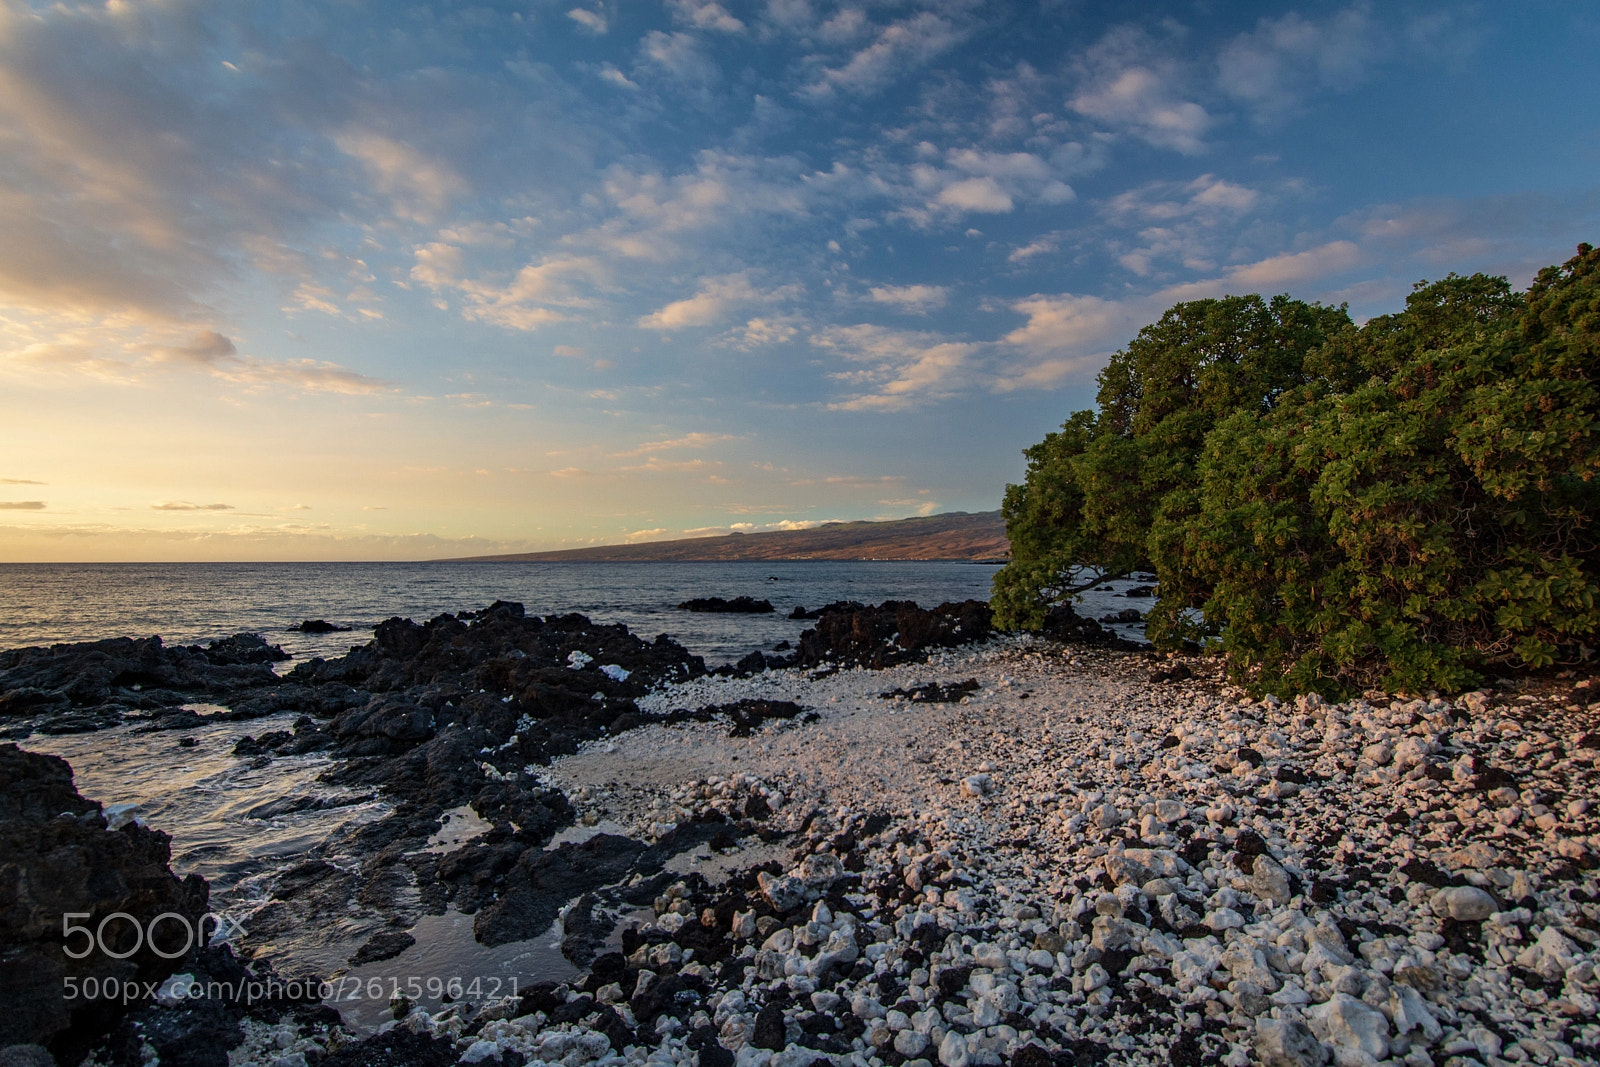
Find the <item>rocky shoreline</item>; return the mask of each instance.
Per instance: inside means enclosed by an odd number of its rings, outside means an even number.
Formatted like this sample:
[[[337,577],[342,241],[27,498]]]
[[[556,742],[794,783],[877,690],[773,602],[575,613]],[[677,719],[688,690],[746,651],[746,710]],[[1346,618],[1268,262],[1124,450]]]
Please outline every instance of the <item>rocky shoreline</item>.
[[[459,910],[485,946],[539,936],[556,920],[577,975],[493,999],[465,989],[448,1004],[399,996],[381,1033],[356,1035],[316,999],[260,1005],[168,996],[107,1024],[95,1062],[260,1065],[419,1063],[699,1064],[703,1067],[861,1067],[1258,1062],[1295,1065],[1583,1063],[1600,1057],[1594,965],[1600,938],[1598,704],[1590,711],[1586,679],[1551,680],[1445,700],[1372,694],[1351,703],[1253,701],[1219,681],[1205,658],[1153,664],[1146,654],[990,634],[971,605],[927,611],[899,605],[824,616],[793,657],[713,672],[664,638],[651,643],[575,616],[533,619],[511,604],[466,616],[386,624],[368,648],[249,685],[198,649],[178,655],[189,673],[163,675],[160,653],[138,648],[149,683],[120,678],[127,694],[200,686],[230,711],[288,703],[306,712],[293,731],[251,737],[238,755],[259,761],[317,749],[337,756],[330,780],[381,790],[395,807],[280,876],[250,930],[359,919],[361,963],[404,962],[419,916]],[[42,681],[68,670],[61,653],[0,655],[0,700],[21,726],[130,717],[158,730],[180,713],[158,696],[123,700],[114,674],[63,701]],[[173,963],[165,973],[201,978],[248,966],[218,947]],[[446,813],[467,806],[482,825],[446,850],[431,848]]]

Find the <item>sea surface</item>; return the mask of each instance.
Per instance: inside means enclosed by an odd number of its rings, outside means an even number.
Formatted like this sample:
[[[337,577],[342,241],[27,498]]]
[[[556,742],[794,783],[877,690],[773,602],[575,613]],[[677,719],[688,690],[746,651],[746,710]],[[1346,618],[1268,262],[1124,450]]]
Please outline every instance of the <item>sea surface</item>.
[[[522,602],[529,614],[583,613],[598,623],[622,623],[647,639],[666,632],[713,666],[796,637],[811,623],[786,618],[797,605],[813,609],[836,600],[913,600],[926,607],[970,598],[987,599],[996,565],[946,562],[805,562],[607,563],[505,563],[0,564],[0,649],[124,636],[160,635],[169,643],[196,643],[240,632],[259,633],[299,659],[315,655],[334,657],[370,640],[374,625],[396,615],[421,622],[442,613],[481,609],[498,599]],[[743,596],[772,601],[776,612],[764,615],[715,615],[679,611],[675,605],[690,598]],[[308,618],[351,627],[351,632],[317,635],[289,631]]]

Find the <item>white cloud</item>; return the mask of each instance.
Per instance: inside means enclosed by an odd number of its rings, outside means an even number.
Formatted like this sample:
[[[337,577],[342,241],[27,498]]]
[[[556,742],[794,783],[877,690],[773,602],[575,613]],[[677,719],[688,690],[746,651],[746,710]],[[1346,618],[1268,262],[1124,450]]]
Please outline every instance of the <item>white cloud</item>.
[[[849,369],[832,372],[830,377],[852,388],[853,395],[828,405],[837,410],[896,411],[954,396],[973,381],[976,371],[972,361],[979,348],[976,344],[949,341],[935,334],[892,329],[868,324],[829,327],[811,336],[811,344],[835,354],[850,364]]]
[[[749,320],[741,330],[736,331],[736,342],[741,348],[749,349],[771,345],[785,344],[793,340],[798,333],[798,329],[794,322],[785,318],[756,317]]]
[[[821,100],[840,92],[871,94],[879,90],[908,71],[928,62],[959,42],[961,34],[950,21],[930,12],[922,12],[912,17],[892,24],[880,31],[873,43],[857,52],[842,66],[824,69],[818,78],[805,88],[804,94]]]
[[[1155,146],[1192,154],[1205,150],[1203,137],[1213,120],[1201,105],[1185,98],[1181,91],[1182,77],[1178,65],[1161,54],[1137,29],[1115,29],[1087,52],[1080,62],[1079,88],[1067,103],[1077,113],[1099,121],[1114,130],[1124,130]]]
[[[567,17],[589,32],[598,35],[603,35],[607,32],[609,27],[607,18],[603,13],[581,8],[573,8],[566,13]]]
[[[744,28],[743,22],[731,15],[722,5],[714,0],[669,0],[669,7],[675,22],[705,30],[714,30],[727,33],[740,33]]]
[[[762,299],[763,294],[754,288],[743,273],[703,280],[698,292],[693,296],[669,303],[637,321],[641,328],[668,331],[691,327],[708,325],[717,321],[733,306]]]
[[[590,289],[603,283],[607,272],[601,261],[589,256],[556,256],[522,266],[510,279],[498,279],[489,274],[475,279],[464,276],[462,249],[440,242],[415,247],[410,277],[437,292],[455,291],[464,297],[463,317],[515,330],[530,331],[566,320],[571,309],[591,306],[594,300],[579,289]]]
[[[874,287],[869,290],[871,298],[876,302],[889,305],[910,313],[923,314],[944,306],[948,293],[947,287],[922,284],[905,286],[886,286]]]
[[[934,200],[938,205],[964,212],[987,213],[1009,213],[1014,205],[1012,198],[992,177],[977,177],[955,181],[941,189]]]
[[[466,187],[464,180],[448,165],[429,156],[408,143],[367,130],[352,129],[335,138],[335,142],[342,151],[365,164],[378,191],[390,196],[396,213],[409,220],[425,222],[441,213]]]
[[[1365,79],[1371,66],[1386,52],[1385,33],[1374,24],[1365,4],[1341,10],[1318,22],[1293,11],[1279,17],[1261,19],[1254,30],[1236,36],[1221,52],[1217,61],[1217,81],[1223,91],[1253,108],[1259,118],[1277,118],[1293,110],[1305,94],[1317,88],[1349,89]]]
[[[676,79],[687,84],[703,86],[717,80],[718,72],[716,66],[704,52],[698,40],[690,34],[677,32],[652,31],[645,36],[641,45],[641,57],[646,63],[666,72]]]

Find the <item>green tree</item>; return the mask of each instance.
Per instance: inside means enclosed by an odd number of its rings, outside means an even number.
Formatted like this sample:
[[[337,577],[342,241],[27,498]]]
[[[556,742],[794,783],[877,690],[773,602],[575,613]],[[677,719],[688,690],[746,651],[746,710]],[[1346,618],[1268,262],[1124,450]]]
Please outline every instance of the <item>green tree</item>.
[[[1024,483],[1008,487],[1003,507],[1014,560],[996,576],[994,595],[997,623],[1013,628],[1038,628],[1049,608],[1098,582],[1153,567],[1164,588],[1180,576],[1163,573],[1163,554],[1151,534],[1194,510],[1195,465],[1208,433],[1218,419],[1241,409],[1269,411],[1285,391],[1305,382],[1304,359],[1331,333],[1351,327],[1345,311],[1278,297],[1245,296],[1195,301],[1176,305],[1113,357],[1099,377],[1098,412],[1077,411],[1060,430],[1027,451],[1028,471]],[[1179,629],[1181,616],[1171,597],[1157,607],[1172,617],[1171,629]]]
[[[1194,322],[1193,305],[1181,305],[1115,359],[1102,377],[1101,412],[1074,417],[1090,434],[1073,455],[1030,467],[1025,485],[1008,489],[1007,516],[1024,535],[1017,570],[997,576],[997,616],[1002,623],[1028,626],[1027,605],[1072,594],[1063,584],[1032,586],[1029,582],[1067,568],[1067,551],[1094,562],[1134,558],[1155,568],[1161,584],[1149,636],[1167,647],[1195,631],[1183,609],[1198,608],[1226,651],[1233,675],[1259,688],[1335,691],[1376,684],[1388,689],[1458,688],[1477,683],[1486,669],[1535,668],[1588,656],[1600,625],[1600,485],[1600,392],[1593,377],[1600,362],[1600,254],[1585,244],[1567,264],[1542,271],[1527,294],[1513,293],[1504,279],[1477,275],[1418,285],[1403,311],[1356,327],[1331,319],[1330,310],[1299,305],[1289,321],[1211,347],[1231,354],[1222,364],[1190,358],[1181,331],[1159,330],[1176,316]],[[1036,516],[1030,499],[1064,476],[1082,501]],[[1118,495],[1096,493],[1100,465],[1129,479]],[[1044,538],[1023,529],[1034,521],[1060,522],[1073,533]],[[1222,381],[1208,389],[1184,371],[1203,363]],[[1214,329],[1239,329],[1260,320],[1223,316]]]

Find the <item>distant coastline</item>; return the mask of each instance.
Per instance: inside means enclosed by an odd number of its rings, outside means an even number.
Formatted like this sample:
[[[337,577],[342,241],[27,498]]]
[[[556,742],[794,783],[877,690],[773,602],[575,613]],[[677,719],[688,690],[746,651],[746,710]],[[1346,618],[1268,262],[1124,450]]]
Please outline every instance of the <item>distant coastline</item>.
[[[486,563],[525,562],[635,562],[842,561],[1007,562],[1011,552],[1000,510],[980,513],[954,512],[940,515],[888,521],[831,523],[805,530],[725,535],[553,551],[458,558],[439,562]]]

